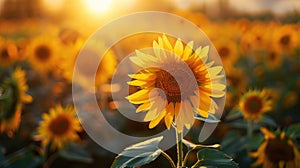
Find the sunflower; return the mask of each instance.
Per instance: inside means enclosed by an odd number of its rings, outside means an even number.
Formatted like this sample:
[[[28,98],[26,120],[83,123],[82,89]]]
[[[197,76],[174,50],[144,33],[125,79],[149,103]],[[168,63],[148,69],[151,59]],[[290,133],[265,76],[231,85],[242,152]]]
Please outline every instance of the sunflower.
[[[38,129],[37,128],[38,133],[35,137],[36,140],[41,140],[43,146],[52,145],[49,147],[53,150],[57,148],[59,149],[63,148],[66,143],[75,141],[79,139],[77,132],[80,132],[82,129],[78,118],[76,118],[76,114],[74,109],[73,107],[69,105],[64,108],[60,105],[57,105],[57,106],[51,109],[50,108],[49,114],[44,113],[43,116],[42,114],[43,119],[40,123]]]
[[[241,97],[239,103],[239,108],[240,108],[245,119],[255,120],[259,120],[261,119],[263,114],[271,110],[272,108],[272,102],[267,94],[266,90],[258,91],[260,90],[250,90]]]
[[[258,159],[257,160],[252,166],[256,167],[263,164],[263,168],[296,168],[300,167],[300,154],[298,149],[291,138],[286,136],[285,132],[282,132],[278,134],[279,135],[274,134],[265,128],[261,128],[261,131],[264,135],[264,141],[260,146],[256,152],[251,153],[252,158],[253,157]]]
[[[265,55],[264,56],[264,62],[267,68],[273,70],[281,66],[283,62],[283,57],[282,53],[272,49],[272,50],[267,51]]]
[[[26,83],[26,72],[20,68],[16,68],[11,77],[11,78],[5,81],[2,87],[2,91],[1,96],[5,97],[1,103],[4,103],[2,107],[0,109],[0,131],[8,133],[11,136],[13,132],[18,129],[20,122],[20,120],[22,108],[25,103],[29,103],[32,101],[32,97],[25,93],[28,91],[28,87]]]
[[[292,25],[287,24],[279,27],[274,31],[273,36],[274,39],[273,40],[275,48],[279,50],[279,52],[290,52],[294,50],[298,45],[299,41],[299,35],[296,28]]]
[[[222,61],[225,71],[229,68],[233,66],[236,62],[238,60],[239,52],[238,54],[237,44],[234,42],[230,40],[219,39],[215,41],[214,40],[214,44],[222,60]]]
[[[223,70],[221,66],[215,66],[213,61],[208,62],[208,55],[209,47],[200,47],[193,51],[193,41],[189,42],[184,48],[184,46],[180,39],[178,39],[173,47],[165,35],[158,38],[158,41],[153,41],[153,55],[143,53],[137,50],[136,55],[131,57],[130,60],[140,67],[144,67],[149,64],[151,68],[145,68],[138,73],[129,75],[133,80],[127,83],[130,85],[139,87],[140,90],[126,97],[131,103],[140,105],[136,110],[137,112],[148,111],[144,119],[146,121],[150,121],[149,128],[153,128],[164,118],[166,127],[169,129],[173,121],[179,132],[183,131],[183,127],[190,128],[194,121],[194,115],[197,113],[204,117],[208,117],[209,113],[214,113],[218,107],[213,98],[223,97],[225,93],[225,85],[221,83],[221,79],[225,76],[218,74]],[[191,89],[190,84],[191,78],[196,79],[198,84],[196,90]],[[180,82],[185,90],[185,92],[181,92],[175,77]],[[192,75],[188,74],[186,69],[184,69],[186,65],[193,74]],[[200,95],[198,100],[196,95]],[[168,68],[168,72],[164,70]],[[161,90],[164,94],[160,92]]]
[[[11,41],[7,41],[3,39],[0,36],[0,66],[4,66],[5,67],[10,65],[17,60],[18,56],[18,49],[16,45]]]
[[[86,59],[80,59],[81,61],[82,62],[77,62],[76,72],[76,76],[73,76],[74,67],[78,57],[77,56],[73,57],[71,61],[67,60],[65,61],[69,61],[64,68],[64,74],[66,78],[72,80],[72,82],[78,83],[80,85],[85,89],[90,88],[91,84],[89,79],[93,78],[95,76],[95,86],[98,87],[102,84],[106,82],[111,78],[114,73],[117,62],[115,54],[113,50],[108,50],[103,56],[99,65],[100,66],[98,66],[98,62],[95,62],[95,59],[99,59],[99,57],[101,57],[100,53],[105,49],[103,44],[102,44],[98,41],[89,40],[89,45],[81,49],[80,53],[80,57],[84,57]],[[96,74],[95,74],[94,73],[93,67],[98,67]],[[92,87],[94,88],[94,84]]]
[[[58,61],[58,59],[61,55],[59,42],[56,38],[48,36],[40,36],[35,38],[34,38],[27,47],[26,50],[26,55],[33,69],[41,73],[49,72],[52,70],[54,70],[57,65]]]

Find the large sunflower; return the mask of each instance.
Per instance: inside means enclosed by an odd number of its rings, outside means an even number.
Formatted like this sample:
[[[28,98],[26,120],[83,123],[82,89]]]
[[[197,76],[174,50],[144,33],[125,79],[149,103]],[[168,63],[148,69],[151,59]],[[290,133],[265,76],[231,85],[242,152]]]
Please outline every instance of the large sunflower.
[[[44,113],[42,117],[43,117],[43,119],[40,123],[38,129],[38,133],[35,138],[37,139],[35,140],[42,140],[42,145],[45,146],[49,144],[51,144],[51,148],[52,150],[57,148],[62,149],[66,143],[69,142],[75,141],[79,139],[77,132],[80,132],[82,129],[80,125],[79,119],[76,116],[74,108],[72,106],[68,106],[64,108],[60,105],[58,105],[54,108],[50,109],[49,114]]]
[[[264,135],[265,139],[256,152],[251,153],[251,156],[257,158],[257,161],[251,165],[255,167],[263,164],[263,168],[296,168],[300,167],[300,154],[298,149],[291,138],[286,136],[285,132],[282,132],[278,134],[277,135],[270,132],[265,128],[261,128],[261,130]]]
[[[266,90],[259,91],[257,90],[250,90],[241,97],[239,104],[239,108],[240,108],[245,119],[255,120],[259,120],[261,119],[263,114],[271,110],[272,108],[272,102],[267,95],[267,94]]]
[[[165,124],[169,130],[173,121],[180,133],[184,127],[190,128],[194,121],[194,115],[197,113],[204,117],[208,117],[209,113],[214,113],[218,106],[212,98],[216,98],[223,97],[225,93],[225,85],[221,83],[221,79],[224,76],[219,74],[222,70],[222,66],[214,66],[214,61],[208,61],[208,55],[209,47],[200,47],[193,51],[193,41],[189,42],[184,48],[184,46],[180,39],[178,39],[173,47],[165,35],[157,39],[159,40],[153,42],[153,47],[154,55],[145,54],[139,51],[136,51],[136,55],[130,58],[135,64],[143,68],[148,65],[149,68],[145,68],[139,73],[128,75],[135,80],[128,82],[129,85],[140,87],[140,90],[132,94],[127,97],[131,103],[141,105],[137,108],[136,112],[148,111],[144,119],[146,121],[150,121],[149,128],[153,128],[164,118]],[[197,80],[197,87],[195,91],[190,87],[191,83],[190,78]],[[192,76],[186,72],[185,68],[186,64],[192,73]],[[182,93],[177,82],[180,82],[185,90]],[[198,94],[201,99],[196,99]],[[164,70],[168,68],[168,72]],[[164,91],[163,95],[160,91]]]
[[[63,56],[60,51],[60,47],[58,39],[48,36],[39,36],[35,38],[29,43],[29,44],[26,49],[26,55],[33,69],[37,70],[37,71],[42,73],[49,72],[55,68],[56,67],[57,67],[58,62],[58,58]]]
[[[4,97],[4,99],[1,99],[0,118],[0,131],[3,132],[7,132],[9,136],[10,135],[19,127],[22,108],[24,103],[29,103],[32,101],[32,97],[25,93],[28,91],[28,87],[26,83],[26,72],[20,68],[16,68],[12,75],[9,79],[5,81],[2,87],[2,92],[0,96]]]

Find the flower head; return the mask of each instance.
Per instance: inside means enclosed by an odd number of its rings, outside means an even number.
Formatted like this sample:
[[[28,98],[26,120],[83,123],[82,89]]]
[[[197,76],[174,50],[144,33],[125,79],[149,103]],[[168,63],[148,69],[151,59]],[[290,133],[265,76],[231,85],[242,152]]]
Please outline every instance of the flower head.
[[[48,72],[54,69],[56,66],[58,58],[63,55],[59,55],[60,53],[60,47],[59,43],[57,39],[53,37],[41,36],[34,38],[27,47],[26,49],[26,53],[28,57],[28,59],[33,68],[39,72],[43,73]]]
[[[257,90],[250,90],[241,97],[239,104],[239,108],[240,108],[245,119],[255,120],[259,120],[261,119],[263,114],[271,110],[272,106],[272,101],[268,99],[268,97],[266,91],[266,90],[259,91]]]
[[[7,41],[3,39],[0,36],[0,66],[8,66],[12,64],[13,62],[17,60],[18,54],[18,49],[16,45],[12,42],[11,41]]]
[[[296,168],[300,166],[300,155],[299,151],[297,147],[294,143],[292,139],[286,136],[285,132],[282,132],[276,135],[271,132],[265,128],[261,128],[261,132],[265,135],[264,141],[260,146],[256,152],[252,153],[251,152],[251,156],[257,158],[257,161],[252,165],[255,166],[263,165],[263,168],[276,168],[274,167],[282,168],[286,167],[289,168]]]
[[[4,100],[3,105],[0,109],[0,132],[6,132],[10,135],[19,127],[22,108],[24,103],[29,103],[32,101],[32,97],[25,93],[28,91],[28,87],[26,83],[26,72],[20,68],[16,68],[12,75],[9,79],[5,81],[2,87],[1,96],[5,97]]]
[[[212,98],[220,97],[224,96],[225,85],[220,82],[223,75],[218,74],[222,71],[222,66],[214,66],[214,61],[208,61],[208,55],[209,47],[200,47],[193,51],[193,41],[189,42],[185,47],[179,38],[173,47],[165,35],[157,39],[159,40],[153,42],[153,55],[146,54],[136,50],[136,56],[131,57],[131,61],[144,69],[138,73],[129,75],[133,80],[127,83],[130,85],[139,87],[141,89],[127,97],[131,103],[141,105],[137,108],[136,112],[148,111],[144,119],[146,121],[150,121],[149,128],[153,128],[164,118],[165,124],[169,129],[171,125],[174,122],[179,132],[183,130],[184,126],[189,129],[194,121],[194,115],[197,113],[204,117],[208,117],[209,113],[214,113],[218,106]],[[194,79],[197,83],[195,87],[192,86]]]
[[[59,148],[60,150],[67,142],[71,142],[79,139],[79,137],[77,133],[78,132],[82,130],[78,119],[76,116],[74,108],[72,106],[68,106],[64,108],[60,105],[57,105],[57,106],[51,109],[50,110],[49,114],[44,113],[42,117],[43,117],[43,119],[40,123],[38,129],[38,133],[35,138],[37,139],[35,140],[42,140],[42,145],[45,146],[49,144],[50,142],[51,146],[51,149]]]

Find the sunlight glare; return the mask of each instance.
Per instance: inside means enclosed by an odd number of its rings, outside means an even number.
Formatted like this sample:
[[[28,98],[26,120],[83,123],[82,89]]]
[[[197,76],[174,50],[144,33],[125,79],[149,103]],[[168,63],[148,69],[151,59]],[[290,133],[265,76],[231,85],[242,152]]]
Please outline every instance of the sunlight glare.
[[[86,0],[87,4],[92,12],[100,13],[106,11],[107,11],[111,4],[111,0],[87,0],[87,2]]]

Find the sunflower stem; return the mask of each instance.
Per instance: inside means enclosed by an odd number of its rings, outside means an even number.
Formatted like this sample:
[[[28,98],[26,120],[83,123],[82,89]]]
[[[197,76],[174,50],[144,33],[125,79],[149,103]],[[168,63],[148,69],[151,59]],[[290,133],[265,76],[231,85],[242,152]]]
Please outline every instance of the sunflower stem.
[[[248,120],[247,133],[249,139],[252,135],[253,131],[253,121],[252,120]]]
[[[182,141],[183,137],[182,132],[179,132],[177,128],[175,128],[176,132],[176,136],[177,150],[177,159],[178,157],[177,162],[177,167],[180,168],[182,167],[183,155],[183,146]]]

